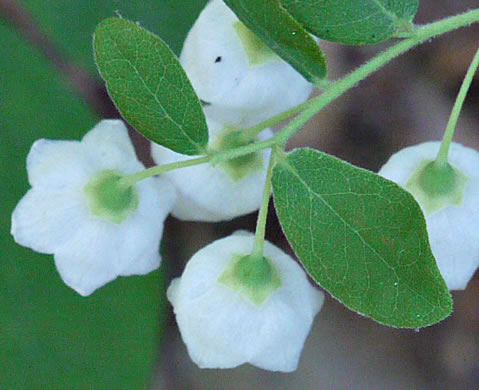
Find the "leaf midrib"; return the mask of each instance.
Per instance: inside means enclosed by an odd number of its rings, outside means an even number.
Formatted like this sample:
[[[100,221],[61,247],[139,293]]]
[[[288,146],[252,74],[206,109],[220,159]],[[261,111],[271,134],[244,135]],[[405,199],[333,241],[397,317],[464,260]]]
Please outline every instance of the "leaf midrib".
[[[400,19],[396,14],[392,12],[384,6],[384,4],[379,0],[371,0],[383,13],[383,14],[388,16],[390,18],[393,23],[395,23]]]

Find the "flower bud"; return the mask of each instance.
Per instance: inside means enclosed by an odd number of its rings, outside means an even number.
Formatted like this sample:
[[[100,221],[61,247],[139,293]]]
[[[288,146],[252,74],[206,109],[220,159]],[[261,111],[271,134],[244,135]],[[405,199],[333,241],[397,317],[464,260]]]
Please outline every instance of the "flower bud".
[[[384,177],[395,182],[412,193],[425,215],[430,244],[438,266],[447,285],[450,290],[459,290],[464,289],[479,265],[479,152],[456,143],[451,144],[448,163],[440,166],[433,163],[438,153],[440,146],[440,142],[428,142],[406,148],[394,154],[378,173]]]
[[[168,289],[168,297],[173,306],[180,331],[192,360],[202,368],[233,368],[246,362],[267,370],[289,372],[296,369],[305,340],[311,328],[313,320],[323,304],[323,294],[309,283],[305,273],[292,258],[270,243],[265,241],[264,261],[258,262],[258,271],[253,271],[249,257],[254,244],[254,236],[250,234],[236,234],[214,242],[197,252],[187,264],[182,276],[174,280]],[[246,262],[239,265],[246,258]]]
[[[226,124],[241,127],[249,127],[305,101],[312,91],[312,86],[287,63],[282,60],[238,20],[235,14],[220,0],[211,0],[203,10],[187,36],[179,59],[200,99],[208,104],[204,109],[209,117]]]

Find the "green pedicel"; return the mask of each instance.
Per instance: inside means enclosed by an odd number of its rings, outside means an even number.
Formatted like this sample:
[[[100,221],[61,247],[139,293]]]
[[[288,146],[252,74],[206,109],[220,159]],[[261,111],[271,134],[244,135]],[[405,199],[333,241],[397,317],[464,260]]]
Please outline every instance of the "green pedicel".
[[[233,27],[241,42],[248,58],[249,65],[250,67],[262,65],[268,62],[279,61],[280,57],[277,55],[266,45],[251,31],[241,22],[238,21],[233,24]]]
[[[462,205],[465,188],[468,178],[448,163],[443,166],[439,166],[430,160],[424,160],[410,178],[405,188],[415,197],[425,210],[426,214],[430,214],[443,208],[451,205],[458,206]]]
[[[275,291],[281,287],[281,279],[278,272],[272,263],[271,260],[265,257],[257,258],[250,255],[233,255],[232,259],[224,271],[218,279],[218,282],[243,296],[257,306],[262,307],[266,301]]]
[[[261,151],[231,159],[220,163],[218,166],[226,172],[234,182],[239,181],[245,177],[257,171],[264,169]],[[230,127],[226,127],[212,140],[210,150],[216,152],[222,152],[244,146],[246,146],[254,141],[245,138],[242,132]]]
[[[114,170],[105,170],[93,177],[84,188],[87,199],[90,215],[118,224],[122,223],[126,219],[138,208],[138,195],[134,187],[125,187],[119,184],[120,179],[124,176],[119,172]]]

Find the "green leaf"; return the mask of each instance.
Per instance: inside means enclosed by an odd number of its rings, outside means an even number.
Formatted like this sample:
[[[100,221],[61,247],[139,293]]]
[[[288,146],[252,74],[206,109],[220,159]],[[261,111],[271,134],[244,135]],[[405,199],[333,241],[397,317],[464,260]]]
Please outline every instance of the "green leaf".
[[[411,30],[411,23],[417,11],[419,0],[320,0],[282,0],[283,5],[291,15],[297,19],[308,31],[322,39],[351,45],[372,44],[387,40],[397,33]]]
[[[425,222],[422,212],[412,196],[397,185],[371,172],[358,168],[338,159],[311,149],[300,149],[291,153],[274,168],[273,175],[274,203],[283,229],[290,244],[307,271],[317,283],[348,307],[381,323],[395,327],[417,328],[433,324],[448,316],[452,309],[451,297],[437,267],[429,245]]]
[[[284,9],[279,0],[266,0],[262,1],[254,0],[225,0],[225,3],[233,10],[240,20],[276,53],[282,58],[290,64],[310,82],[314,83],[326,77],[327,71],[326,60],[318,45],[315,41],[293,17]]]
[[[94,42],[94,50],[96,62],[101,75],[105,81],[109,94],[123,116],[132,126],[150,140],[183,154],[192,155],[204,153],[208,142],[208,133],[206,121],[200,102],[177,58],[164,42],[158,37],[134,23],[121,18],[109,18],[100,23],[95,31]]]
[[[165,281],[160,270],[143,277],[120,278],[86,298],[81,297],[63,283],[55,268],[52,256],[39,254],[15,244],[10,234],[10,220],[12,210],[29,188],[25,166],[27,154],[33,142],[39,138],[62,139],[80,139],[99,119],[78,99],[39,52],[33,50],[10,29],[0,23],[0,34],[2,38],[2,54],[0,58],[0,156],[0,290],[0,389],[66,389],[143,389],[149,387],[158,350],[159,332],[165,324],[167,309],[165,297]]]
[[[104,19],[113,16],[117,12],[131,20],[140,21],[142,26],[159,35],[175,52],[179,53],[187,33],[199,13],[206,4],[208,0],[190,0],[186,1],[170,0],[97,0],[64,1],[52,0],[18,0],[29,12],[42,31],[46,33],[56,46],[76,64],[92,73],[96,73],[96,67],[93,59],[91,45],[91,38],[96,26]]]

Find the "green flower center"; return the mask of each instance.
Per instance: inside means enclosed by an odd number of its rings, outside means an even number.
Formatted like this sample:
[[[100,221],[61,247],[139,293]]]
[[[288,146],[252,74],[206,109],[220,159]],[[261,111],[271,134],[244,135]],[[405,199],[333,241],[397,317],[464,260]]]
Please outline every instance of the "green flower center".
[[[275,291],[281,287],[281,279],[278,272],[272,263],[271,260],[265,257],[258,258],[251,255],[233,255],[231,261],[218,279],[218,282],[243,296],[257,306],[262,307],[266,301]]]
[[[423,207],[427,215],[451,205],[462,205],[465,188],[468,178],[449,164],[442,166],[438,166],[434,161],[428,160],[424,160],[410,178],[405,187],[413,194],[416,199]]]
[[[255,172],[264,169],[264,166],[261,152],[257,152],[235,158],[219,163],[218,167],[222,169],[230,176],[233,181],[238,181]],[[246,138],[242,132],[230,127],[226,127],[212,140],[210,149],[215,152],[221,152],[247,145],[255,141]]]
[[[251,31],[241,22],[238,21],[233,24],[233,27],[241,42],[246,53],[250,67],[262,65],[268,62],[273,61],[279,61],[280,57],[277,55],[266,45]]]
[[[138,194],[134,187],[125,187],[120,180],[123,176],[120,172],[113,170],[105,170],[96,175],[88,182],[84,188],[84,192],[86,196],[90,215],[107,220],[116,224],[120,224],[134,212],[138,206]]]

